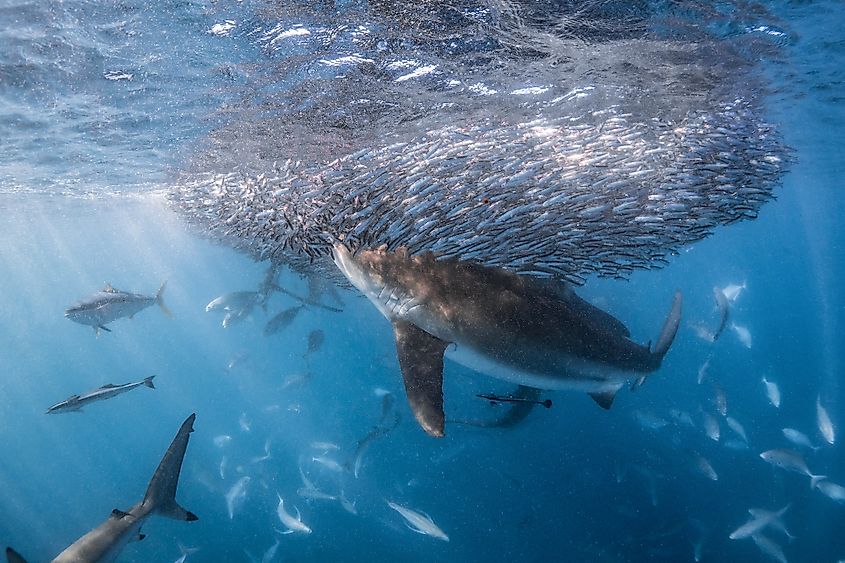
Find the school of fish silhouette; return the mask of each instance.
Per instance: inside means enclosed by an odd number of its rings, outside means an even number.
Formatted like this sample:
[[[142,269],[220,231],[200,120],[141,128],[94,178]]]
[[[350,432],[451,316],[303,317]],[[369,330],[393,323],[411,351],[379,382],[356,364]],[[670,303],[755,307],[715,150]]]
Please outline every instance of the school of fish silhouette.
[[[781,180],[792,159],[775,127],[762,119],[763,109],[752,93],[732,86],[731,73],[746,70],[742,63],[723,69],[739,58],[724,41],[713,39],[706,49],[679,41],[620,37],[620,25],[612,34],[566,42],[566,60],[586,60],[590,71],[551,69],[547,57],[524,55],[508,68],[506,60],[471,67],[474,84],[459,78],[471,69],[464,59],[432,53],[427,61],[453,71],[426,75],[419,69],[398,77],[393,69],[423,64],[402,58],[407,54],[383,47],[397,42],[371,40],[382,47],[362,52],[353,60],[376,66],[380,72],[353,72],[292,88],[266,104],[273,116],[241,115],[215,134],[216,147],[205,168],[184,175],[168,196],[171,202],[201,232],[253,256],[300,271],[336,277],[330,249],[340,242],[350,249],[406,247],[411,255],[431,251],[439,257],[473,261],[527,275],[553,277],[580,284],[591,276],[627,278],[635,270],[661,267],[683,246],[707,237],[715,227],[755,217]],[[498,46],[517,36],[515,29],[485,30]],[[328,61],[324,49],[288,64],[315,65]],[[631,69],[627,54],[633,47],[642,52],[642,66]],[[378,98],[382,103],[373,115],[364,115],[358,107]],[[385,28],[406,35],[416,28],[391,22]],[[265,147],[252,153],[242,148],[250,140]],[[710,77],[679,85],[683,76],[705,75]],[[518,88],[528,83],[547,84],[542,88]],[[307,118],[298,110],[307,98]]]

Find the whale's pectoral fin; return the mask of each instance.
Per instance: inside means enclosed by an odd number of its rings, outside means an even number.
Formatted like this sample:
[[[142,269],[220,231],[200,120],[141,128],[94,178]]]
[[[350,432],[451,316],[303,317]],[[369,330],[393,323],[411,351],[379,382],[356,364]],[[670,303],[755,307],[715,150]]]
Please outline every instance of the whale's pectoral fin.
[[[443,356],[448,343],[405,321],[395,320],[393,325],[398,357],[408,400],[415,417],[425,432],[434,437],[444,437],[445,416],[443,409],[442,383],[443,363]]]
[[[612,405],[619,388],[609,390],[597,392],[588,393],[591,398],[602,408],[606,410],[610,409]]]

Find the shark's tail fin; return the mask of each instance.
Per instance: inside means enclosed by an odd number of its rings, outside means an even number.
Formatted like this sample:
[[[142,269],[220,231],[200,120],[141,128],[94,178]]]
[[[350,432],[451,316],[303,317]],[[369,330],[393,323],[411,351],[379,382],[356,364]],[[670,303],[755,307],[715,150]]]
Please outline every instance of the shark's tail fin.
[[[171,318],[173,317],[172,312],[168,309],[163,300],[163,295],[168,281],[163,282],[158,291],[155,298],[157,304],[164,314]]]
[[[27,563],[26,561],[20,554],[10,547],[7,547],[5,552],[8,563]]]
[[[160,515],[179,520],[194,521],[198,519],[196,515],[179,506],[175,499],[175,496],[183,460],[196,416],[192,413],[183,423],[163,457],[150,482],[143,501],[144,505],[151,505],[153,511]]]
[[[153,376],[146,377],[143,382],[144,385],[152,389],[156,389],[153,383],[153,379],[156,375],[151,375]]]
[[[676,291],[674,296],[671,310],[664,323],[662,330],[655,346],[652,352],[661,359],[665,355],[672,344],[680,324],[682,304],[682,295],[680,291]]]

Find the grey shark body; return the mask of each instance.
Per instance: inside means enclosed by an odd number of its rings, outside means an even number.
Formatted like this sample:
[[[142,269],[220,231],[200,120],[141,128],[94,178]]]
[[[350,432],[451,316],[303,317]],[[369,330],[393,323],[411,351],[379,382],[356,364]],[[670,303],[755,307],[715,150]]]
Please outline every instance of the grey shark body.
[[[78,395],[73,395],[67,399],[56,404],[48,408],[47,414],[66,412],[81,412],[83,407],[94,402],[106,400],[141,386],[145,386],[155,390],[155,387],[152,380],[156,376],[152,375],[140,381],[118,385],[112,384],[107,384],[97,389]]]
[[[630,379],[657,370],[673,340],[680,321],[681,297],[678,292],[654,350],[630,340],[627,328],[616,318],[580,299],[570,288],[557,282],[516,275],[505,270],[454,260],[437,260],[432,253],[410,256],[407,251],[367,250],[353,254],[339,244],[334,249],[334,259],[341,272],[392,322],[400,364],[408,398],[417,420],[429,435],[443,436],[442,377],[444,355],[472,369],[520,385],[543,389],[574,389],[588,392],[603,408],[609,408],[617,391]]]
[[[139,312],[154,304],[158,305],[164,313],[171,316],[163,301],[163,293],[166,285],[166,281],[160,287],[155,296],[147,296],[118,290],[108,284],[100,291],[74,304],[65,311],[65,316],[76,323],[92,326],[98,335],[100,330],[110,331],[105,325],[120,318],[127,317],[131,318]]]
[[[175,500],[175,496],[182,464],[196,415],[192,414],[183,423],[162,459],[149,484],[144,498],[126,511],[115,509],[106,521],[83,536],[53,559],[53,563],[105,563],[114,561],[128,543],[145,537],[140,532],[141,527],[149,516],[155,514],[179,520],[190,521],[198,520],[197,516],[181,507]],[[7,548],[7,557],[10,562],[18,563],[25,562],[18,554]]]

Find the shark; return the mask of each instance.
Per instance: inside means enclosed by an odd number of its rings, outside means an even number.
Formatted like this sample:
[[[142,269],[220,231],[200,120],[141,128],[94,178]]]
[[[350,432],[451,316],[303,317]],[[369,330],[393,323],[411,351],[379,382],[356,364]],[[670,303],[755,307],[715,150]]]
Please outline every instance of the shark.
[[[126,511],[114,509],[106,521],[84,535],[53,559],[52,563],[105,563],[114,561],[129,542],[143,539],[145,535],[141,533],[141,527],[150,515],[158,515],[184,521],[195,521],[199,518],[193,513],[180,506],[175,500],[175,496],[182,464],[196,415],[192,413],[183,423],[161,460],[149,484],[144,498]],[[25,559],[10,547],[6,549],[7,560],[11,563],[26,563]]]
[[[155,375],[144,378],[140,381],[118,385],[109,383],[99,388],[82,394],[74,394],[67,399],[52,406],[47,409],[47,414],[70,412],[82,412],[83,407],[95,402],[106,400],[141,386],[145,386],[152,389],[155,389],[153,382]]]
[[[646,375],[657,370],[674,339],[681,319],[682,295],[677,291],[655,346],[632,342],[629,331],[621,321],[577,296],[571,287],[557,280],[531,277],[469,261],[438,257],[429,252],[412,255],[404,247],[389,251],[386,246],[353,252],[340,243],[333,246],[333,259],[340,272],[391,322],[407,398],[416,420],[426,433],[437,438],[446,435],[442,393],[444,356],[482,374],[528,387],[551,390],[572,389],[587,392],[601,407],[609,410],[619,389],[634,378],[634,387],[643,384]]]

